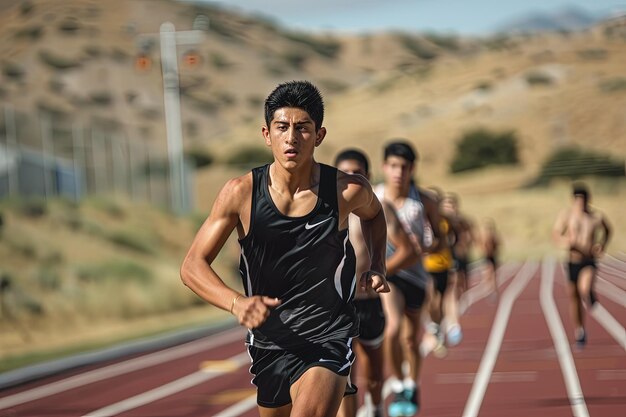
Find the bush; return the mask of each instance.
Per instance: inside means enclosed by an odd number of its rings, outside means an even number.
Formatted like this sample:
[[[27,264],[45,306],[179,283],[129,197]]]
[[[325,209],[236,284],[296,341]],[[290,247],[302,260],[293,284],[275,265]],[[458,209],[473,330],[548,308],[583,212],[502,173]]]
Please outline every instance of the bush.
[[[578,56],[582,59],[589,60],[605,60],[608,56],[608,52],[606,49],[598,48],[588,48],[590,49],[581,50],[577,52]]]
[[[428,33],[424,35],[425,39],[439,47],[443,49],[451,51],[456,52],[460,50],[460,45],[458,36],[453,35],[449,35],[433,33]]]
[[[525,77],[526,81],[528,85],[533,86],[549,85],[553,84],[553,80],[550,75],[542,72],[536,71],[532,71],[527,73]]]
[[[404,34],[397,34],[398,38],[403,47],[415,56],[420,59],[425,60],[431,60],[437,57],[437,53],[430,48],[424,44],[422,40],[416,37]]]
[[[39,53],[39,57],[42,62],[54,69],[64,70],[77,67],[81,65],[80,59],[75,58],[62,56],[48,50],[41,50]]]
[[[89,94],[89,98],[92,103],[99,106],[109,106],[113,102],[113,98],[110,92],[106,90],[96,91]]]
[[[106,236],[107,239],[113,243],[121,247],[129,249],[139,253],[146,254],[151,254],[155,253],[155,250],[151,243],[145,239],[141,236],[127,231],[117,231],[111,233]]]
[[[10,61],[3,63],[3,73],[7,78],[15,80],[19,80],[23,78],[25,72],[24,68],[20,65],[16,63]]]
[[[301,33],[292,32],[283,33],[287,39],[293,42],[305,45],[321,56],[327,58],[332,59],[336,58],[341,49],[341,44],[337,41],[331,38],[325,39],[321,39]]]
[[[219,70],[225,70],[231,68],[234,64],[227,59],[224,55],[218,52],[211,52],[209,55],[209,61],[213,67]]]
[[[300,50],[296,49],[295,50],[287,51],[280,56],[285,62],[290,67],[295,70],[301,70],[306,62],[307,58],[306,53]]]
[[[608,154],[603,154],[574,147],[566,147],[557,150],[550,155],[543,164],[540,173],[531,185],[543,185],[548,184],[553,178],[565,178],[576,179],[587,176],[616,177],[620,177],[625,176],[625,165],[623,160],[620,161],[612,159]]]
[[[227,161],[228,164],[232,165],[255,166],[273,162],[273,157],[271,153],[267,148],[256,146],[252,146],[248,147],[239,148]]]
[[[199,168],[208,166],[212,164],[215,158],[206,150],[197,148],[193,148],[186,151],[185,156],[187,159],[191,160],[195,167],[195,168]]]
[[[67,18],[65,19],[59,23],[58,29],[63,33],[68,34],[75,34],[81,27],[80,23],[77,19],[73,18]]]
[[[19,39],[26,39],[35,40],[40,39],[44,32],[42,25],[31,25],[18,29],[15,33],[15,37]]]
[[[22,199],[17,202],[16,210],[23,216],[30,218],[39,218],[45,216],[48,212],[48,208],[46,203],[44,199],[34,198],[30,199]]]
[[[599,88],[602,92],[609,93],[618,92],[626,90],[626,78],[622,77],[616,77],[604,80],[599,83]]]
[[[82,281],[87,282],[104,282],[109,281],[126,283],[130,281],[134,281],[143,284],[150,284],[153,280],[153,276],[151,271],[145,267],[137,263],[126,260],[115,260],[94,265],[79,267],[77,273],[78,278]]]
[[[451,166],[451,172],[456,173],[485,167],[491,165],[506,165],[518,163],[517,137],[513,131],[498,133],[483,129],[477,129],[465,133],[461,139],[457,144],[456,153]]]

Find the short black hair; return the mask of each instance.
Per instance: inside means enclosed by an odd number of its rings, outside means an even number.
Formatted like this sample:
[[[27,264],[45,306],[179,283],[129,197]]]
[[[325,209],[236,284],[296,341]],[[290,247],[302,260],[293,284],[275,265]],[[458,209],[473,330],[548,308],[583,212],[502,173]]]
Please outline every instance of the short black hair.
[[[384,160],[391,156],[397,156],[405,159],[411,163],[414,163],[417,158],[418,160],[417,153],[413,147],[408,141],[402,140],[394,140],[385,147],[384,152]]]
[[[335,159],[335,166],[336,166],[343,161],[348,160],[354,160],[360,162],[364,166],[366,174],[369,174],[369,162],[367,157],[364,152],[357,149],[346,149],[338,154]]]
[[[574,197],[581,196],[584,198],[585,202],[587,202],[589,198],[589,193],[588,188],[585,183],[579,182],[577,182],[572,185],[572,193]]]
[[[288,107],[298,108],[306,111],[314,122],[316,131],[322,127],[324,112],[324,105],[322,96],[318,88],[308,81],[290,81],[278,85],[268,96],[265,101],[265,121],[268,128],[274,116],[275,111],[281,108]]]

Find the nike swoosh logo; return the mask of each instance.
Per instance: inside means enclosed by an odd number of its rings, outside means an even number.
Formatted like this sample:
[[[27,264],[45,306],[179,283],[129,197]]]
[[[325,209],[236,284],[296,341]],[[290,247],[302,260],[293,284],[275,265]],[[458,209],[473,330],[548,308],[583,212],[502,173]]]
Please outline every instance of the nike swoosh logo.
[[[305,225],[305,229],[311,229],[317,226],[330,220],[332,220],[332,218],[328,218],[320,222],[312,224],[309,224],[308,221]]]

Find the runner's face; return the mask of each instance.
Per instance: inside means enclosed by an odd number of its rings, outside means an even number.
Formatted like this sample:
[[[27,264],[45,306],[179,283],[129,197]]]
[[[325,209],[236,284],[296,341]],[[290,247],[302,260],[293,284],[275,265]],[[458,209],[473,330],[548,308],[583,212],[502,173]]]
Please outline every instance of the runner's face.
[[[338,169],[345,172],[349,174],[359,174],[367,178],[368,178],[365,168],[361,163],[355,160],[342,160],[337,166]]]
[[[388,156],[383,165],[383,170],[385,178],[385,182],[389,185],[402,186],[407,186],[410,182],[414,169],[414,164],[403,158],[398,156]]]
[[[271,147],[275,161],[286,168],[294,168],[303,162],[312,159],[315,147],[320,145],[323,140],[326,132],[323,127],[316,131],[314,122],[306,111],[298,108],[286,107],[276,110],[269,126],[264,126],[262,130],[265,140],[267,146]]]

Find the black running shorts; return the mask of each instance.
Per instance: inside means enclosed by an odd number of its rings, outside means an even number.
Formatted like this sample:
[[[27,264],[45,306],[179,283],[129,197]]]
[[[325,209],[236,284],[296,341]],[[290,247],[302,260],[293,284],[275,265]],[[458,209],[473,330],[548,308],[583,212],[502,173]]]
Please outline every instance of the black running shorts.
[[[592,267],[595,271],[596,267],[596,261],[592,259],[585,259],[580,262],[574,263],[570,262],[568,263],[569,279],[572,283],[577,283],[579,275],[583,268],[588,267]]]
[[[448,282],[448,271],[441,272],[430,272],[431,277],[432,275],[435,290],[442,295],[444,294],[447,288]]]
[[[253,346],[247,346],[252,362],[250,371],[254,376],[252,382],[257,388],[257,404],[263,407],[272,408],[282,407],[291,403],[290,388],[307,370],[313,367],[324,367],[341,376],[348,376],[355,357],[352,347],[352,338],[345,340],[333,340],[320,344],[312,344],[304,350],[292,351],[257,348]],[[344,395],[350,395],[356,393],[356,388],[349,380]]]
[[[381,301],[379,297],[366,299],[355,299],[354,303],[360,323],[359,330],[359,342],[366,346],[377,348],[382,344],[385,325],[385,318]]]
[[[402,294],[405,300],[405,308],[412,310],[420,310],[424,302],[426,294],[425,289],[415,285],[395,275],[391,276],[387,277],[387,281],[392,283]]]

